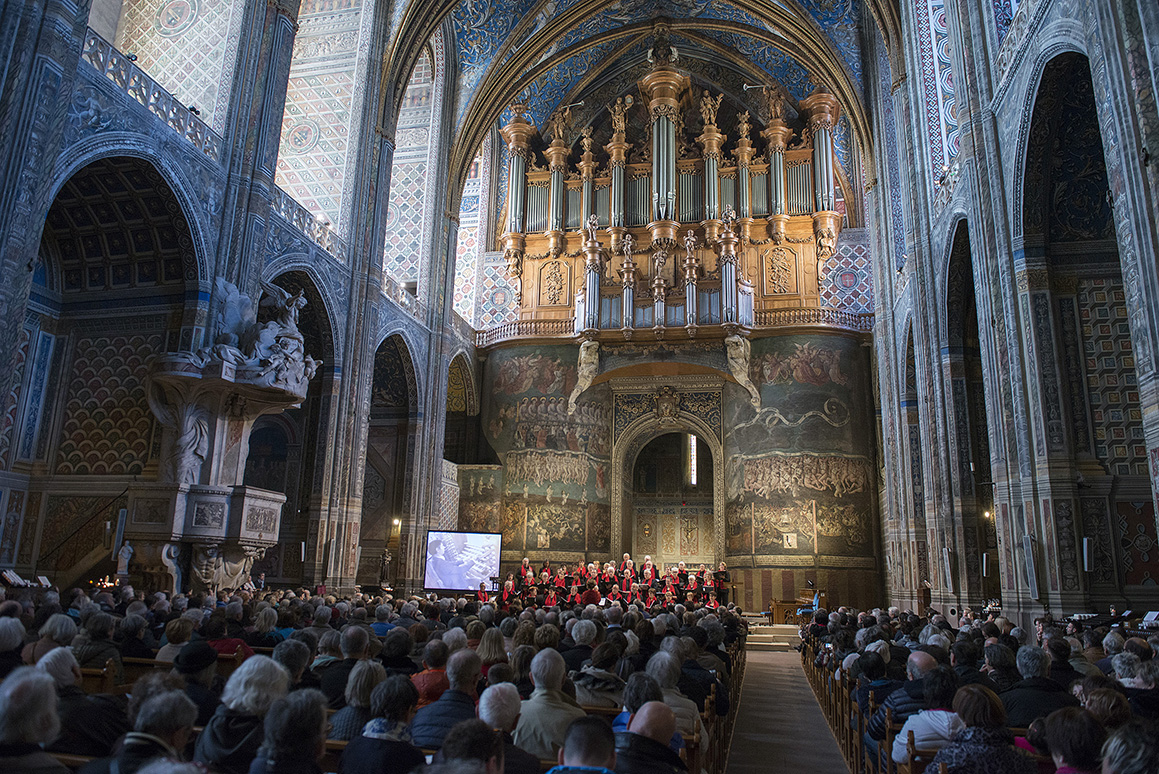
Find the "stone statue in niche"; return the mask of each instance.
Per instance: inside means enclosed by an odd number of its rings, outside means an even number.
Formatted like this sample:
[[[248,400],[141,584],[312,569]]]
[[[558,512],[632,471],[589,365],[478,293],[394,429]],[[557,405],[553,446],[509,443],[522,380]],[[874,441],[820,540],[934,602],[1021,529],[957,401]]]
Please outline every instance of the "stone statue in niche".
[[[713,98],[708,90],[704,90],[699,106],[704,127],[716,125],[717,113],[722,102],[724,94],[720,94]]]
[[[592,383],[599,370],[599,341],[587,340],[580,345],[577,368],[577,382],[568,400],[568,412],[569,416],[576,412],[578,398]]]
[[[751,341],[737,334],[733,334],[725,338],[727,361],[730,373],[736,380],[750,395],[750,402],[754,407],[759,409],[761,402],[760,393],[750,377]]]
[[[125,541],[118,552],[117,567],[117,575],[127,577],[129,572],[129,564],[134,554],[134,550],[128,541]]]

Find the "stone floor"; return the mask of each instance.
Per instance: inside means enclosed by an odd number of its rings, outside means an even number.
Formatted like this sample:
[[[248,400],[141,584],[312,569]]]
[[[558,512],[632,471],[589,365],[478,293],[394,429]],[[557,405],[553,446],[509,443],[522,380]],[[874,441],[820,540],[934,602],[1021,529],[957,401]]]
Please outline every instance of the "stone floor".
[[[727,774],[771,774],[777,772],[797,774],[849,774],[842,755],[802,671],[799,653],[749,651],[740,705],[732,740]]]

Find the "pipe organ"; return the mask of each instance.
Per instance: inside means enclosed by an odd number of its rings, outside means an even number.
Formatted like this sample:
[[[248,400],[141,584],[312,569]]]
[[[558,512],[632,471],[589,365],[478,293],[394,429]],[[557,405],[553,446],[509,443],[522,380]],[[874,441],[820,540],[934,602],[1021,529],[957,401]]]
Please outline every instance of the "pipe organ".
[[[660,38],[652,52],[652,70],[637,83],[638,94],[624,94],[608,107],[603,122],[573,132],[570,107],[551,115],[544,138],[525,116],[526,106],[515,104],[511,121],[500,130],[508,148],[508,189],[501,241],[522,320],[575,320],[575,331],[589,337],[620,335],[630,338],[639,330],[662,339],[666,331],[682,331],[691,337],[718,336],[758,326],[764,310],[821,307],[819,285],[825,261],[832,259],[843,220],[837,206],[833,134],[840,112],[836,98],[821,86],[794,106],[778,83],[764,87],[757,116],[738,110],[734,132],[719,125],[724,96],[695,91],[666,40]],[[609,137],[601,147],[595,137]]]

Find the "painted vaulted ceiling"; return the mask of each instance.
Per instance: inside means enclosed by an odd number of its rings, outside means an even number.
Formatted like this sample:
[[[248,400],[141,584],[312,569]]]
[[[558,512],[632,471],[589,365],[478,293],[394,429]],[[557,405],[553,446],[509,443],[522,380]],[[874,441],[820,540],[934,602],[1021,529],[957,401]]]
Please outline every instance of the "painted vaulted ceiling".
[[[728,94],[729,101],[757,113],[756,92],[750,97],[743,86],[779,81],[794,104],[821,83],[836,94],[847,116],[838,132],[838,154],[846,169],[856,148],[868,153],[869,133],[864,111],[863,37],[891,0],[857,0],[536,0],[461,0],[451,9],[459,79],[454,113],[455,131],[452,170],[462,177],[480,142],[513,100],[522,99],[529,107],[531,120],[541,127],[558,106],[585,101],[575,126],[594,120],[607,102],[633,88],[654,37],[655,23],[666,22],[680,57],[680,66],[689,71],[698,85]]]

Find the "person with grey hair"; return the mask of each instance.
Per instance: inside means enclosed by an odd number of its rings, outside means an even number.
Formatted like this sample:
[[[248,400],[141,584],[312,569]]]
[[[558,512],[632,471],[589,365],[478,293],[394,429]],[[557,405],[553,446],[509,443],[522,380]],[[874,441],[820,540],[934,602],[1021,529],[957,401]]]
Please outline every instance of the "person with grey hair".
[[[287,694],[290,674],[283,667],[268,657],[257,655],[247,659],[231,674],[222,696],[222,703],[197,739],[194,760],[225,774],[247,774],[249,766],[262,743],[264,734],[263,719],[272,704]]]
[[[264,721],[263,741],[249,769],[249,774],[314,774],[320,772],[318,764],[325,752],[326,698],[319,690],[307,689],[282,697],[272,704]]]
[[[1159,726],[1155,722],[1143,719],[1135,719],[1122,726],[1107,738],[1102,748],[1102,773],[1107,774],[1153,774],[1159,770]]]
[[[312,628],[324,630],[328,630],[332,629],[330,622],[332,614],[331,609],[324,604],[315,609],[312,619]]]
[[[275,645],[272,656],[273,660],[283,666],[290,675],[290,691],[316,686],[313,681],[304,680],[310,660],[310,650],[306,644],[296,639],[288,639]]]
[[[1079,706],[1079,702],[1066,687],[1049,678],[1050,656],[1042,647],[1028,645],[1020,648],[1016,657],[1017,670],[1023,679],[1000,696],[1007,714],[1008,726],[1020,728],[1028,727],[1033,721],[1063,707]]]
[[[591,659],[593,650],[593,643],[597,637],[598,631],[596,624],[590,620],[577,620],[573,619],[574,623],[571,628],[571,636],[575,644],[562,653],[568,671],[577,671],[583,668]]]
[[[123,618],[119,624],[120,642],[120,651],[122,659],[127,658],[154,659],[155,651],[145,642],[145,638],[148,633],[148,623],[142,615],[131,614]]]
[[[540,651],[532,660],[530,674],[534,689],[529,699],[523,702],[521,715],[513,736],[515,744],[540,759],[555,759],[564,742],[567,729],[571,721],[586,714],[575,702],[563,693],[562,687],[566,672],[566,664],[558,651],[549,648]]]
[[[47,674],[26,666],[21,666],[11,672],[0,684],[0,772],[35,772],[39,774],[69,774],[69,770],[40,748],[58,737],[60,729],[53,679]]]
[[[1103,658],[1095,662],[1095,666],[1099,668],[1104,674],[1112,675],[1113,671],[1112,661],[1113,657],[1124,651],[1125,640],[1122,634],[1117,631],[1110,631],[1104,637],[1101,644],[1105,655]]]
[[[76,622],[68,615],[61,613],[55,613],[48,618],[38,630],[39,639],[26,645],[21,653],[23,662],[28,665],[33,665],[39,662],[40,658],[55,648],[68,647],[77,634],[78,628]]]
[[[434,702],[424,707],[416,713],[411,729],[413,742],[419,747],[437,749],[441,747],[443,740],[451,727],[463,720],[474,718],[478,683],[481,676],[482,664],[478,655],[473,650],[463,649],[452,654],[447,663],[447,676],[450,687]]]
[[[331,716],[331,729],[327,739],[347,741],[355,737],[373,716],[370,709],[372,690],[387,677],[385,668],[378,661],[364,660],[358,662],[350,674],[345,689],[345,706]]]
[[[503,735],[504,753],[504,774],[540,774],[541,769],[538,758],[515,744],[512,735],[521,714],[521,701],[518,691],[512,683],[501,683],[488,687],[481,695],[478,708],[478,717]]]
[[[144,701],[138,710],[133,730],[126,734],[116,756],[91,762],[81,770],[86,774],[136,774],[145,766],[159,759],[182,763],[184,750],[188,744],[197,714],[197,706],[181,691],[166,691],[150,697]]]
[[[665,651],[660,651],[649,658],[645,672],[655,679],[662,689],[664,703],[671,708],[677,719],[677,730],[682,734],[690,736],[699,733],[707,740],[706,731],[700,718],[699,711],[695,703],[678,690],[678,685],[681,675],[681,662],[677,656]]]
[[[114,741],[130,729],[122,707],[111,697],[103,695],[86,695],[80,686],[81,672],[70,648],[58,648],[43,656],[36,666],[37,670],[50,675],[53,679],[58,700],[58,715],[61,721],[61,734],[47,749],[56,752],[96,757],[109,755]]]
[[[347,682],[355,666],[368,657],[369,635],[365,629],[355,626],[349,626],[340,633],[340,648],[343,659],[328,666],[320,677],[320,688],[327,697],[329,709],[338,710],[346,705],[345,694]]]
[[[1137,654],[1126,652],[1121,652],[1112,657],[1112,678],[1125,688],[1130,689],[1142,688],[1137,681],[1138,674],[1141,661]]]
[[[84,632],[86,636],[83,641],[78,643],[79,637],[72,643],[72,648],[79,664],[82,669],[87,668],[102,669],[111,658],[114,662],[116,669],[116,682],[123,683],[123,666],[120,652],[112,640],[115,624],[115,618],[108,613],[98,612],[91,615],[84,623]]]
[[[442,641],[446,644],[450,653],[453,653],[460,649],[467,647],[468,640],[464,629],[455,628],[450,629],[443,633]]]
[[[390,617],[393,611],[392,607],[387,604],[380,604],[375,609],[375,621],[370,626],[376,636],[382,638],[391,630],[395,628],[394,624],[390,622]]]

